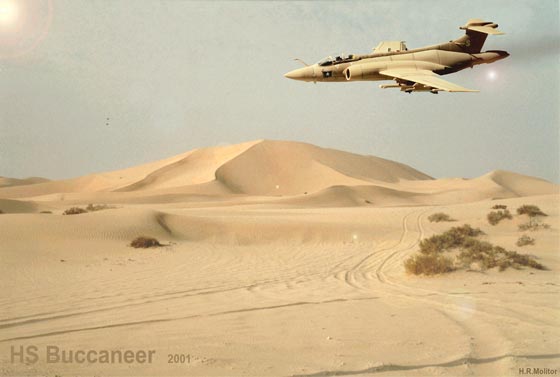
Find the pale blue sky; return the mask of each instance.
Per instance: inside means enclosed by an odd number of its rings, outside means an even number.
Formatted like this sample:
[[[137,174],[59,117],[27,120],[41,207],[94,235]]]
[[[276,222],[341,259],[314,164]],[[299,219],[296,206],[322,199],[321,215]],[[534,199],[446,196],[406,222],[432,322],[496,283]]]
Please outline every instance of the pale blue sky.
[[[557,0],[511,1],[439,1],[297,2],[226,2],[53,0],[52,21],[48,34],[37,47],[19,58],[0,58],[0,176],[64,178],[133,166],[177,154],[195,148],[264,138],[301,141],[357,153],[374,155],[405,163],[435,177],[475,177],[495,169],[506,169],[559,182],[559,168],[559,66],[560,14]],[[458,28],[470,18],[481,18],[498,23],[506,35],[489,37],[484,48],[510,51],[510,58],[444,77],[467,88],[480,89],[480,93],[407,94],[378,88],[379,82],[315,84],[287,80],[282,74],[299,66],[294,56],[311,63],[333,53],[366,53],[381,40],[406,40],[409,49],[455,39],[464,33]],[[495,71],[496,80],[489,80],[489,71]],[[28,7],[44,0],[28,0]]]

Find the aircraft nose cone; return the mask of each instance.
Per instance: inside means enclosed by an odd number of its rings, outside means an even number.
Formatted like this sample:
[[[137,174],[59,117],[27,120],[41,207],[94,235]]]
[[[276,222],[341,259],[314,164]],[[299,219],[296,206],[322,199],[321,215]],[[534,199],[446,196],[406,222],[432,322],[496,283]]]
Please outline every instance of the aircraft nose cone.
[[[312,68],[308,67],[304,67],[302,68],[296,69],[285,74],[284,77],[295,80],[300,80],[307,81],[312,79],[312,72],[313,74]]]
[[[502,58],[502,59],[507,57],[511,55],[508,52],[500,50],[492,50],[492,52],[497,53],[500,58]]]

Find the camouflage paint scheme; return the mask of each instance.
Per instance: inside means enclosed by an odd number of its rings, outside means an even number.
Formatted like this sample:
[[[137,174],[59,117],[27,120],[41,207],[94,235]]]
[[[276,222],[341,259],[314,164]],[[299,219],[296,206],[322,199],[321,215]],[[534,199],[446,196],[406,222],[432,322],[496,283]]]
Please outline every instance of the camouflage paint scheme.
[[[316,82],[374,81],[389,80],[394,80],[396,84],[380,85],[381,88],[399,88],[403,92],[423,91],[437,94],[439,91],[458,92],[474,92],[478,90],[470,90],[442,79],[438,76],[456,72],[480,64],[488,64],[505,58],[510,55],[505,51],[492,50],[480,52],[488,34],[497,35],[505,34],[497,30],[498,24],[477,19],[472,19],[459,29],[467,30],[464,36],[446,43],[410,50],[400,41],[390,41],[382,42],[369,54],[357,55],[353,54],[326,58],[315,64],[306,66],[287,73],[285,77],[299,81]]]

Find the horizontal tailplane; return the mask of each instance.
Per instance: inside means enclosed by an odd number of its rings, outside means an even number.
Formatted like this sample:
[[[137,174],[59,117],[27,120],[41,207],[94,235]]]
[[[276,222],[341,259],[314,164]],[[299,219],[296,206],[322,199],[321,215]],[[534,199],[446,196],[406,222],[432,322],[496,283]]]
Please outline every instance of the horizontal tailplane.
[[[461,30],[466,30],[466,34],[462,37],[452,42],[454,42],[462,47],[467,53],[480,53],[488,35],[502,35],[503,33],[497,29],[498,25],[494,23],[485,21],[478,19],[470,19],[466,25],[460,27]]]

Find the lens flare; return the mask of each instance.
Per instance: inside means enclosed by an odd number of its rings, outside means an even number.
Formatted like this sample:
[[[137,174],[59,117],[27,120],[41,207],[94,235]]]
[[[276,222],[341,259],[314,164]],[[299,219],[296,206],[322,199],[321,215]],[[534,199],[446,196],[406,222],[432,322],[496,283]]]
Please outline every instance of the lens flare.
[[[497,75],[495,71],[492,70],[487,73],[487,77],[490,81],[494,81],[497,77]]]
[[[18,58],[28,54],[35,50],[47,36],[51,24],[53,11],[52,0],[0,0],[0,60]]]
[[[16,4],[13,0],[0,0],[0,27],[7,27],[11,25],[18,20],[18,8]]]

